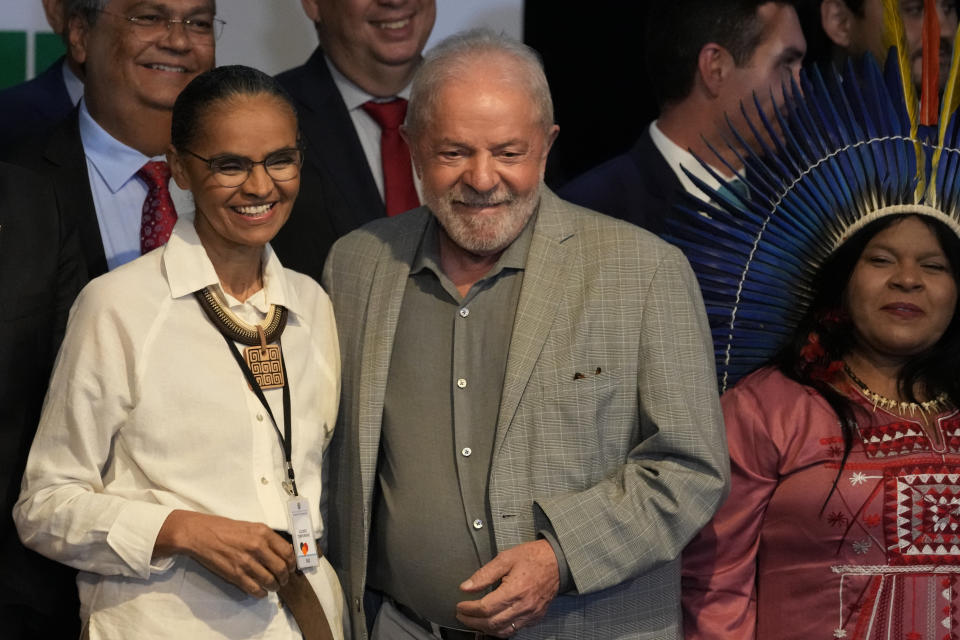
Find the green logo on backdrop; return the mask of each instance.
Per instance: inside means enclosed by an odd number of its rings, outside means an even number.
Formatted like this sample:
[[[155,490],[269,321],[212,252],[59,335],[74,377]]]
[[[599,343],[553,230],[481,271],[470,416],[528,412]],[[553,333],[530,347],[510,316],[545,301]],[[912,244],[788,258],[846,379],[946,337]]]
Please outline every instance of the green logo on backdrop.
[[[27,79],[27,31],[0,31],[0,89],[20,83]],[[52,33],[34,33],[34,66],[37,74],[44,70],[64,53],[65,49],[60,37]]]

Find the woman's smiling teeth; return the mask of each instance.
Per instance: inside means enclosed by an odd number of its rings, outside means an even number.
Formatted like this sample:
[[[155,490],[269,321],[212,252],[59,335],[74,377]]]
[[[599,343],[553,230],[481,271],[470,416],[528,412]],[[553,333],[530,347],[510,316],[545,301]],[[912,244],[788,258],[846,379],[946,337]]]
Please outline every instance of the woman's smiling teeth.
[[[266,203],[258,205],[252,205],[232,207],[239,214],[250,217],[254,217],[262,215],[268,212],[272,207],[274,203]]]

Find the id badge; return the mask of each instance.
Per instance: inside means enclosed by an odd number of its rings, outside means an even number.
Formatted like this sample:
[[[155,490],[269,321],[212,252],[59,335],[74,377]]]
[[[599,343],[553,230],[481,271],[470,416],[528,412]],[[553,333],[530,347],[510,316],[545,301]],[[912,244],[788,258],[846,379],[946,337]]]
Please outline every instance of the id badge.
[[[302,570],[308,568],[318,566],[319,558],[316,546],[316,541],[308,507],[310,503],[301,496],[288,500],[288,512],[290,524],[290,529],[298,568]]]

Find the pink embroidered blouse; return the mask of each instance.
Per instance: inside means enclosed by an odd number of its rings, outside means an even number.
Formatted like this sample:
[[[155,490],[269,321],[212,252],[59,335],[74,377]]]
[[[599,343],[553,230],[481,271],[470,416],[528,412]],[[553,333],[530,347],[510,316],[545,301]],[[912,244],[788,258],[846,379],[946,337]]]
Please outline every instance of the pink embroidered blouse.
[[[731,494],[709,525],[686,547],[683,560],[683,601],[685,636],[689,639],[851,639],[940,640],[960,638],[960,417],[955,409],[936,416],[942,443],[932,443],[918,423],[877,409],[853,389],[850,397],[868,410],[871,421],[860,426],[834,492],[825,504],[842,458],[843,441],[837,417],[822,396],[773,369],[763,369],[749,376],[721,398],[731,456]]]

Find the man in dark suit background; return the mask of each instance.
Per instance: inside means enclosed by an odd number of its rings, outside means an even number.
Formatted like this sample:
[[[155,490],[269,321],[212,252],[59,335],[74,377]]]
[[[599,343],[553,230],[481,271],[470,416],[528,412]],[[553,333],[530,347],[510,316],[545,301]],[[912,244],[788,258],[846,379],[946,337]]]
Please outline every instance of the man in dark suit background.
[[[19,541],[10,513],[19,493],[21,475],[38,420],[51,368],[64,332],[68,309],[86,279],[75,231],[61,213],[50,184],[32,171],[0,162],[0,333],[5,337],[0,343],[0,488],[3,492],[0,522],[0,636],[8,640],[77,638],[80,630],[74,570],[27,550]]]
[[[70,55],[68,54],[59,58],[44,71],[30,80],[0,91],[0,149],[6,148],[17,140],[39,133],[67,117],[79,100],[83,91],[83,70],[81,64]],[[63,0],[41,0],[49,24],[54,33],[65,36],[66,28]]]
[[[792,3],[766,0],[677,0],[650,5],[645,40],[647,65],[661,111],[632,149],[585,173],[560,190],[560,195],[567,200],[628,221],[660,234],[665,230],[665,221],[682,190],[701,195],[692,182],[682,171],[681,165],[712,186],[720,184],[694,159],[692,153],[707,161],[719,174],[730,178],[740,165],[735,153],[727,147],[726,140],[730,138],[727,117],[742,131],[747,129],[740,107],[742,100],[754,112],[752,102],[755,93],[765,112],[770,113],[773,102],[781,99],[782,85],[798,75],[806,44]],[[721,162],[710,149],[711,145],[724,156]]]
[[[335,239],[387,213],[385,175],[381,153],[381,136],[387,134],[363,106],[368,102],[390,103],[409,94],[409,85],[435,20],[435,0],[403,0],[358,2],[349,0],[302,0],[305,11],[316,26],[320,44],[305,64],[276,76],[296,102],[306,149],[300,192],[290,219],[271,244],[287,267],[309,274],[319,281],[327,254]],[[413,177],[406,150],[407,166],[397,167],[408,189],[413,189]],[[415,199],[402,209],[418,205]]]
[[[151,186],[142,171],[149,162],[161,172],[166,168],[164,157],[170,142],[170,126],[173,103],[184,86],[196,75],[213,67],[217,29],[214,0],[156,0],[146,9],[136,0],[65,0],[70,53],[85,66],[84,99],[67,119],[42,134],[25,139],[3,154],[3,159],[32,169],[51,178],[65,215],[77,226],[87,272],[93,278],[142,254],[141,221],[145,200],[159,188],[168,193],[176,210],[193,208],[189,196],[166,178]],[[157,20],[142,20],[145,15],[155,16]]]

